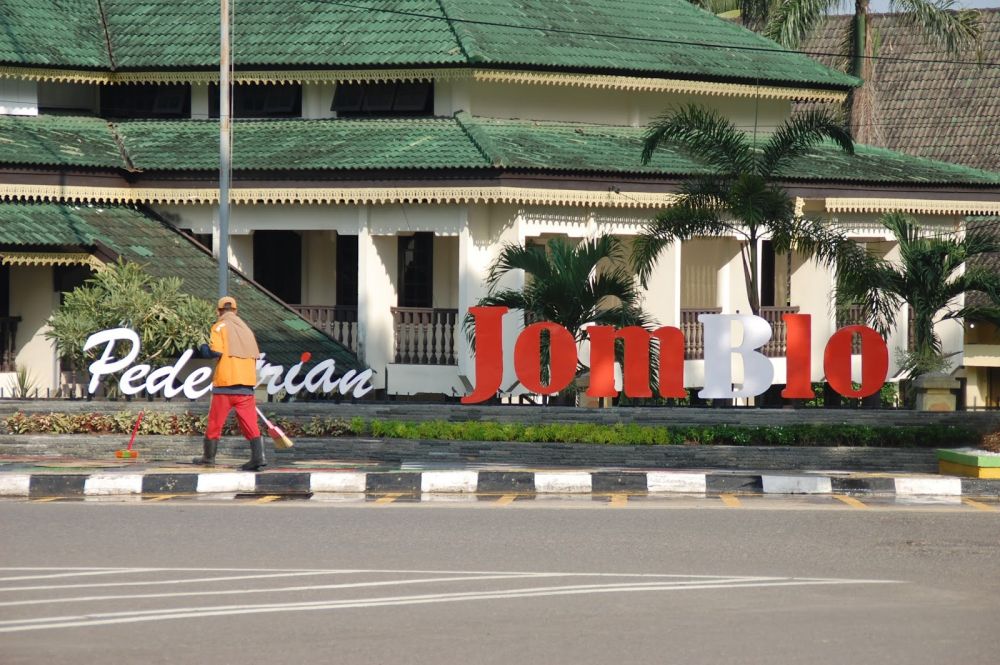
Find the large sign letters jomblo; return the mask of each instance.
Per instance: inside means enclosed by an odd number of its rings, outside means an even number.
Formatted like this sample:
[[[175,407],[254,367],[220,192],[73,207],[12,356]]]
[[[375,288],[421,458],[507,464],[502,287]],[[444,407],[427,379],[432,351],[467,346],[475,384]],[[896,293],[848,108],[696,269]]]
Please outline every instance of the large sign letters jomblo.
[[[590,344],[590,383],[586,393],[589,397],[615,397],[615,349],[617,340],[622,340],[624,349],[622,388],[627,397],[652,397],[650,355],[654,339],[659,352],[659,375],[656,380],[659,397],[686,398],[684,386],[685,343],[681,329],[665,326],[652,331],[639,327],[592,326],[586,329]],[[773,383],[775,369],[770,359],[758,350],[771,340],[772,326],[762,317],[747,315],[702,314],[698,318],[704,329],[704,386],[697,396],[708,399],[752,398],[765,392]],[[827,383],[839,394],[852,398],[868,397],[880,391],[888,372],[888,350],[885,342],[872,328],[852,324],[837,331],[826,344],[823,363]],[[576,377],[577,343],[570,331],[550,321],[528,325],[515,341],[514,364],[518,380],[528,391],[549,396],[567,388]],[[483,402],[495,396],[501,385],[504,362],[502,321],[508,307],[473,307],[469,310],[475,321],[476,354],[475,359],[476,381],[473,392],[460,400],[466,404]],[[807,314],[785,314],[782,318],[786,327],[786,384],[780,395],[790,399],[809,399],[815,396],[811,383],[811,317]],[[861,382],[856,388],[852,381],[853,336],[860,336]],[[548,380],[543,383],[540,357],[543,334],[548,336],[549,362]],[[739,355],[745,369],[741,387],[733,388],[732,356]],[[743,330],[740,344],[733,344],[732,331],[735,323]]]

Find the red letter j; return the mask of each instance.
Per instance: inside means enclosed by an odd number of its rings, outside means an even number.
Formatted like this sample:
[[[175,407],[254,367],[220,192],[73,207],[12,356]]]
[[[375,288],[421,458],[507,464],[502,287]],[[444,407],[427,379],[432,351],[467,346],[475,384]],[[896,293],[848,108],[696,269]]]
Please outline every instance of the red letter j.
[[[509,308],[502,306],[492,307],[472,307],[468,310],[475,322],[475,375],[476,383],[471,394],[461,398],[461,403],[469,404],[482,402],[495,396],[500,386],[504,368],[502,347],[503,341],[502,318]]]

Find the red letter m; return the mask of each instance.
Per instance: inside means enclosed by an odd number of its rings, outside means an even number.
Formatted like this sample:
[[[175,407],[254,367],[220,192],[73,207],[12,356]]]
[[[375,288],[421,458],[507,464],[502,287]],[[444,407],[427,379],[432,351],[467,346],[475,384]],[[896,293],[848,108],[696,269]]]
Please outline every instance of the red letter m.
[[[682,398],[686,396],[683,384],[684,358],[684,341],[682,332],[676,327],[661,327],[651,333],[642,327],[632,326],[619,329],[609,326],[591,326],[587,330],[591,343],[590,383],[586,395],[593,397],[613,397],[618,395],[614,383],[614,369],[616,340],[623,339],[624,351],[623,382],[624,393],[630,397],[651,397],[650,380],[650,349],[653,339],[657,339],[659,350],[659,365],[658,388],[660,396]]]

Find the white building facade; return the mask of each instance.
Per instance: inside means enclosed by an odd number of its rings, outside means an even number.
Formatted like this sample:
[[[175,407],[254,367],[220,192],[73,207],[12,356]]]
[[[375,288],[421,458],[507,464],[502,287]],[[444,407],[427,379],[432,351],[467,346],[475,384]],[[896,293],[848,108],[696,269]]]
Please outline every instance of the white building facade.
[[[363,67],[329,47],[306,66],[289,56],[237,48],[230,264],[374,369],[374,387],[388,395],[459,396],[475,383],[474,356],[460,325],[468,309],[486,295],[485,278],[503,246],[613,234],[628,242],[675,197],[677,186],[699,166],[667,148],[648,167],[639,164],[643,129],[654,116],[693,103],[716,110],[745,130],[766,135],[790,116],[793,101],[840,102],[855,81],[794,53],[754,51],[763,40],[678,0],[668,0],[654,10],[629,1],[619,17],[593,1],[576,7],[592,14],[591,32],[642,36],[635,10],[656,11],[693,31],[685,40],[717,44],[710,58],[691,66],[678,53],[697,59],[710,47],[617,48],[583,35],[584,44],[563,44],[548,61],[520,53],[517,46],[553,44],[554,34],[525,35],[521,25],[510,28],[516,43],[506,44],[504,32],[467,34],[456,2],[441,17],[390,16],[397,33],[366,24],[365,34],[379,34]],[[37,159],[23,150],[0,154],[0,186],[9,202],[96,206],[136,206],[217,250],[217,100],[211,63],[170,67],[168,59],[101,71],[74,68],[72,63],[9,62],[2,70],[0,118],[30,149],[60,152],[58,159]],[[961,232],[965,215],[1000,213],[1000,176],[860,146],[854,158],[823,148],[784,183],[801,213],[836,224],[869,249],[891,259],[898,250],[877,219],[887,211],[912,213],[928,230]],[[645,295],[645,306],[661,325],[680,327],[686,338],[685,386],[703,386],[699,313],[749,313],[738,239],[702,238],[676,244],[662,254]],[[6,370],[29,365],[47,389],[62,383],[54,350],[44,336],[45,322],[58,300],[59,259],[41,257],[41,244],[0,237],[8,299],[6,305]],[[846,321],[837,321],[833,270],[805,256],[776,254],[766,239],[761,242],[761,314],[774,327],[774,341],[763,349],[776,367],[775,383],[784,383],[783,313],[812,315],[812,380],[822,382],[825,341]],[[399,31],[443,24],[455,29],[416,55],[387,57],[378,49],[406,42]],[[961,367],[964,342],[962,323],[950,321],[938,325],[945,352]],[[889,338],[892,378],[909,337],[905,316]],[[168,3],[150,2],[163,28],[183,19]],[[524,318],[512,312],[505,320],[505,349],[511,350]],[[511,396],[520,393],[509,352],[502,389]],[[97,256],[84,242],[47,253]],[[546,22],[545,8],[511,21]],[[511,273],[502,286],[516,288],[525,278]],[[136,24],[110,21],[126,37]],[[56,112],[81,116],[71,123]]]

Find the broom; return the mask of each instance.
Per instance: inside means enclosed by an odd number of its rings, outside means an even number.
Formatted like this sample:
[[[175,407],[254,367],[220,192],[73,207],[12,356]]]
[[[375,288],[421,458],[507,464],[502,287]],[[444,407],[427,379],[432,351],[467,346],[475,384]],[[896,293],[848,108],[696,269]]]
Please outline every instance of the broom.
[[[137,459],[138,455],[138,451],[133,449],[133,445],[144,415],[144,411],[140,411],[139,415],[132,432],[130,440],[126,449],[117,450],[115,453],[116,458],[123,459]]]
[[[279,428],[267,419],[258,407],[256,410],[259,416],[263,421],[267,429],[268,434],[273,441],[276,448],[283,449],[289,448],[293,446],[292,440]]]

